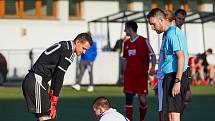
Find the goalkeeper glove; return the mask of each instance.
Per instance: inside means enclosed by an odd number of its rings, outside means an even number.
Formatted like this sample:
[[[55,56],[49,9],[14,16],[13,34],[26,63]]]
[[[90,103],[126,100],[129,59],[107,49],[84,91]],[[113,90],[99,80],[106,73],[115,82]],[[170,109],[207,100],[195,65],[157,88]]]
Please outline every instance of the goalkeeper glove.
[[[53,89],[50,89],[49,94],[51,100],[51,97],[55,96],[53,94]]]
[[[50,108],[50,116],[53,120],[56,116],[56,108],[58,100],[58,96],[51,96],[50,103],[51,103]]]

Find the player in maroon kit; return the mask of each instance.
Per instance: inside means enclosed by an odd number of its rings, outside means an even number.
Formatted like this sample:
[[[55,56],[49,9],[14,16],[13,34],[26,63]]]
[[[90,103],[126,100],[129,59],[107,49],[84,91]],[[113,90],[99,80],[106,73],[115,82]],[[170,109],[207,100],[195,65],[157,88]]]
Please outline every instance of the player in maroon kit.
[[[126,117],[128,117],[130,121],[133,121],[133,108],[132,104],[133,102],[133,98],[137,93],[140,104],[139,110],[140,114],[140,121],[144,121],[145,115],[147,111],[147,100],[146,100],[148,92],[148,73],[150,74],[154,74],[155,72],[155,68],[156,58],[154,53],[147,39],[137,34],[137,29],[138,27],[136,22],[132,21],[129,21],[125,23],[125,30],[124,30],[127,36],[130,36],[130,39],[124,42],[123,55],[123,56],[126,60],[124,76],[124,91],[126,100],[125,105]],[[149,68],[150,58],[151,60],[152,66],[149,72]]]

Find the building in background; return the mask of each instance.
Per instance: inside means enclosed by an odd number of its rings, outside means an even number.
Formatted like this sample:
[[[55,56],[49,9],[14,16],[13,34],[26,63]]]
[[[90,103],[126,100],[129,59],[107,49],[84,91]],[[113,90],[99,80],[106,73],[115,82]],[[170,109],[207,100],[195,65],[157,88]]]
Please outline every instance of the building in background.
[[[0,41],[0,51],[5,57],[8,63],[8,76],[12,77],[15,71],[18,76],[25,75],[31,64],[31,60],[29,60],[29,51],[33,50],[34,59],[38,57],[43,49],[48,47],[51,44],[63,40],[73,39],[79,33],[88,31],[88,26],[87,22],[95,19],[125,10],[136,11],[147,11],[158,6],[162,9],[175,10],[179,8],[182,8],[189,12],[215,12],[215,5],[214,0],[0,0],[0,34],[1,32]],[[197,26],[190,25],[186,31],[189,35],[188,40],[189,40],[188,45],[191,53],[199,52],[203,51],[201,39],[201,25],[195,25]],[[98,49],[100,53],[107,44],[106,23],[90,25],[93,38],[97,43]],[[122,38],[121,31],[123,31],[122,24],[110,24],[110,44],[112,48],[117,39]],[[213,34],[215,26],[215,22],[211,22],[205,26],[205,34],[207,42],[206,47],[215,49],[212,45],[214,45]],[[138,34],[145,36],[147,36],[145,32],[145,26],[139,26],[140,28]],[[151,41],[152,47],[155,48],[155,53],[160,44],[155,41]],[[151,31],[150,38],[153,39],[159,39],[159,37]],[[195,43],[197,43],[196,47],[192,49],[191,43]]]

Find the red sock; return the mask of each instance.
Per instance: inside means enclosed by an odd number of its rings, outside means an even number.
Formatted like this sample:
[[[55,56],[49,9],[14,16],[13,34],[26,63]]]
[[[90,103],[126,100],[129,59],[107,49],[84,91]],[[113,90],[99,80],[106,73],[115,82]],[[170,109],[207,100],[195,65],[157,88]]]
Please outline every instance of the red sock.
[[[129,105],[125,106],[126,117],[131,121],[133,120],[133,106],[131,105],[127,106]]]
[[[140,118],[140,121],[144,121],[145,116],[147,111],[147,106],[143,107],[140,107],[139,110],[140,116],[139,114]]]
[[[159,113],[159,121],[163,121],[163,115],[161,110]]]

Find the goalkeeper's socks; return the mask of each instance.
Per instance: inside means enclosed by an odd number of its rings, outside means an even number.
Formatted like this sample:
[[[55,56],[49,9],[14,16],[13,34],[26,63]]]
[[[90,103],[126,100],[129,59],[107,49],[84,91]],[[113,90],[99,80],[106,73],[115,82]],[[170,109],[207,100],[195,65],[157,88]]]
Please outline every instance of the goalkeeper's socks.
[[[147,111],[147,106],[143,107],[139,107],[139,111],[140,115],[139,113],[140,119],[140,121],[144,121],[145,116]]]
[[[125,107],[126,117],[131,121],[133,121],[133,106],[131,105],[126,105]]]

